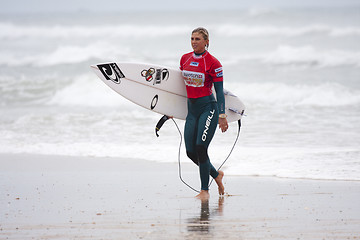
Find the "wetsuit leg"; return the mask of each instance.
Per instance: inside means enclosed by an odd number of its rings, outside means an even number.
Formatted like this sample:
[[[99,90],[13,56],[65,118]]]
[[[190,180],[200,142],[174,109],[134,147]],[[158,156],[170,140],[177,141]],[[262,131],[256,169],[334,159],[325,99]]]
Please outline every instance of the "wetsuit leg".
[[[199,165],[199,160],[196,151],[196,143],[197,125],[197,121],[196,116],[192,115],[194,114],[189,113],[187,116],[184,131],[184,137],[186,149],[187,156],[197,165]]]
[[[209,103],[202,113],[198,119],[197,127],[196,146],[196,152],[198,156],[199,160],[199,165],[201,184],[201,190],[208,190],[209,176],[210,175],[215,179],[219,174],[213,166],[210,161],[207,151],[209,145],[215,133],[217,127],[218,121],[218,108],[216,103]]]
[[[203,98],[195,101],[188,100],[188,114],[186,120],[184,132],[184,136],[186,149],[188,157],[196,164],[200,166],[199,167],[202,190],[208,190],[209,174],[215,179],[219,174],[216,169],[212,165],[208,156],[207,150],[210,143],[216,130],[218,122],[218,108],[216,102],[211,100],[211,98]]]
[[[202,143],[198,149],[196,140],[200,138],[196,136],[199,134],[197,130],[198,126],[198,119],[192,114],[188,114],[185,125],[184,132],[184,136],[187,156],[197,165],[199,165],[199,154],[204,162],[207,158],[208,160],[207,149],[208,145],[213,137],[213,133],[209,132],[210,136],[209,137],[207,142],[206,140],[206,147],[202,147],[203,145]],[[216,170],[213,166],[212,163],[210,167],[211,170],[210,175],[215,178],[216,178],[218,174]]]
[[[208,156],[206,147],[202,145],[196,145],[196,137],[192,136],[197,131],[192,132],[191,129],[193,128],[187,127],[189,128],[185,128],[185,132],[188,131],[188,134],[185,134],[185,139],[189,138],[187,139],[189,140],[185,140],[186,150],[187,155],[195,164],[199,166],[200,161],[200,157],[198,156],[202,156],[201,157],[202,162],[206,162],[209,161],[210,169],[210,175],[214,178],[218,177],[218,173],[214,166],[211,163]]]

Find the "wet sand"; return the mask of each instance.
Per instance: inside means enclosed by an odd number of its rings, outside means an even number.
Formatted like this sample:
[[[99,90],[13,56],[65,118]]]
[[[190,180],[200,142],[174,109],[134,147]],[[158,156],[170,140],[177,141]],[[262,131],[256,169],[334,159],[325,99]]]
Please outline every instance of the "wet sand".
[[[211,187],[209,201],[201,201],[194,198],[196,193],[180,182],[178,175],[178,167],[176,163],[159,163],[133,159],[49,156],[22,154],[0,154],[0,239],[182,239],[360,239],[360,182],[352,181],[327,181],[296,179],[282,179],[271,177],[249,177],[227,176],[225,171],[224,184],[227,195],[219,198],[215,182]],[[182,163],[183,178],[194,187],[199,186],[197,167],[189,163]]]

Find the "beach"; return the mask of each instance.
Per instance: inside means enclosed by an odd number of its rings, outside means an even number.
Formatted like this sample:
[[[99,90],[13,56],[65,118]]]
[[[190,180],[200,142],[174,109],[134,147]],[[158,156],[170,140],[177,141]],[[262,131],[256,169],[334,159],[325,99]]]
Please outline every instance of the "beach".
[[[360,240],[360,20],[359,16],[360,3],[354,0],[332,1],[263,1],[259,6],[253,1],[203,2],[139,1],[126,3],[122,1],[70,1],[34,3],[8,0],[0,12],[0,239],[24,240],[35,239],[227,239],[255,240],[262,239],[342,239]],[[156,138],[155,127],[162,115],[138,106],[116,93],[100,80],[91,69],[91,65],[111,62],[144,63],[178,69],[181,56],[191,51],[191,31],[199,26],[207,28],[210,35],[209,52],[221,62],[224,73],[224,87],[240,98],[246,107],[237,143],[238,125],[232,121],[226,133],[216,132],[208,151],[211,162],[216,169],[227,159],[222,168],[226,195],[219,198],[215,182],[211,185],[209,202],[194,198],[197,193],[180,182],[177,161],[181,159],[182,177],[192,187],[200,189],[198,168],[188,159],[183,141],[184,121],[177,119],[165,123]],[[139,71],[138,77],[145,81]]]
[[[326,181],[269,177],[243,176],[227,176],[225,171],[224,183],[226,195],[222,197],[218,196],[215,184],[210,187],[210,201],[201,201],[195,198],[196,193],[180,182],[178,174],[178,167],[176,163],[162,163],[136,159],[85,157],[72,157],[25,154],[0,154],[0,173],[0,239],[196,239],[360,239],[360,181]],[[182,177],[195,187],[199,186],[197,167],[185,161],[182,165]]]

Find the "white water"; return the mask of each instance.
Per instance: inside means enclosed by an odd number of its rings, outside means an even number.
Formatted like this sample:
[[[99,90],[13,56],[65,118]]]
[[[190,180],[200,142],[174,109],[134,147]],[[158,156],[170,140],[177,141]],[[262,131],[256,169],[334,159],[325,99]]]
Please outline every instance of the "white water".
[[[89,65],[97,62],[117,61],[149,62],[177,67],[181,54],[190,51],[189,35],[192,29],[201,25],[210,30],[210,50],[224,65],[225,87],[238,95],[247,106],[239,141],[225,167],[227,174],[319,179],[360,180],[360,45],[360,23],[357,12],[352,9],[327,10],[323,9],[308,11],[299,9],[267,11],[222,12],[218,17],[210,18],[208,13],[198,13],[201,20],[195,21],[184,13],[169,15],[134,14],[103,16],[83,13],[79,16],[62,14],[57,14],[51,18],[44,16],[4,16],[0,18],[0,153],[29,153],[54,155],[122,157],[164,162],[176,162],[179,140],[178,132],[172,122],[168,121],[160,131],[160,138],[155,138],[154,127],[161,116],[141,108],[125,100],[103,84],[91,70]],[[226,134],[217,133],[209,150],[212,161],[216,167],[225,159],[235,139],[237,128],[235,122]],[[182,161],[188,161],[182,147]],[[178,120],[181,130],[184,123]]]

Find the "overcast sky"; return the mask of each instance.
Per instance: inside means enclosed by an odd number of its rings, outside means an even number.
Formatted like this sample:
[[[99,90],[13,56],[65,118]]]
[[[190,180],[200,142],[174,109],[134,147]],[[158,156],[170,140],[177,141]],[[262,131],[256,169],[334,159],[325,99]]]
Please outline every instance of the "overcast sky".
[[[87,11],[100,12],[140,11],[153,10],[197,10],[236,9],[240,9],[252,7],[276,8],[277,7],[317,7],[321,6],[330,7],[336,7],[352,5],[360,8],[360,0],[205,0],[180,0],[176,1],[170,0],[0,0],[0,13],[16,13],[67,12]]]

